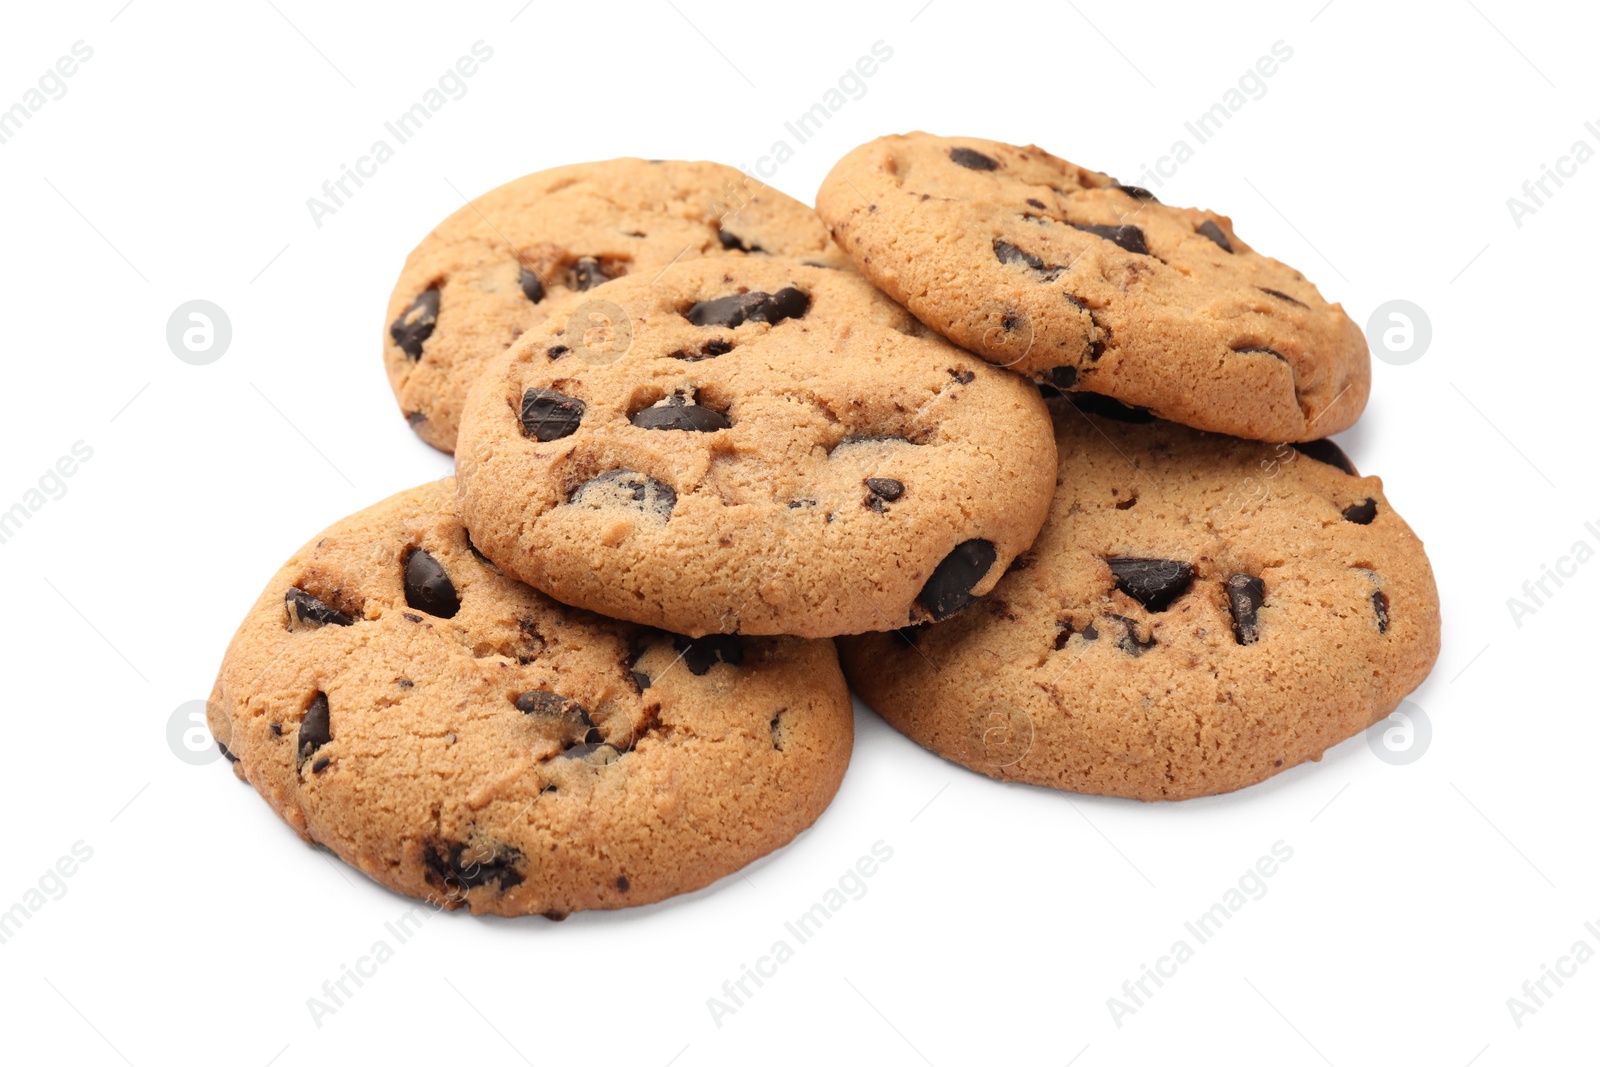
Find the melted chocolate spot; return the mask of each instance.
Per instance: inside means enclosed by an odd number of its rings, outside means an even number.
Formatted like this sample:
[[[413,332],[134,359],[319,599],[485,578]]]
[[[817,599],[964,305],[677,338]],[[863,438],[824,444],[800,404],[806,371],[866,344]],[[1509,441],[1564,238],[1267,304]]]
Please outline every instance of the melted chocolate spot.
[[[987,540],[973,539],[959,544],[938,564],[916,599],[933,617],[935,621],[941,621],[955,614],[973,602],[972,588],[984,578],[997,558],[995,546]]]
[[[809,310],[811,297],[796,287],[787,287],[773,294],[757,291],[735,294],[694,304],[683,314],[695,326],[721,326],[735,328],[747,321],[764,322],[774,325],[787,319],[803,317]]]
[[[420,359],[424,343],[434,332],[440,307],[440,292],[435,285],[424,291],[390,326],[391,337],[406,355],[414,360]]]
[[[763,253],[767,251],[758,244],[748,244],[740,238],[724,229],[719,228],[718,233],[719,242],[724,250],[739,251],[747,253]]]
[[[524,857],[518,849],[498,844],[491,852],[457,842],[442,841],[430,843],[425,847],[424,858],[427,880],[432,884],[456,892],[494,883],[502,892],[521,883],[524,877],[516,867]]]
[[[949,155],[951,161],[965,168],[981,171],[995,171],[999,166],[998,161],[989,156],[972,149],[964,147],[957,147],[950,150]]]
[[[1054,266],[1047,266],[1041,258],[1026,251],[1009,242],[996,237],[991,244],[997,259],[1003,264],[1019,264],[1030,268],[1039,274],[1041,281],[1052,281],[1065,271],[1066,267]],[[1011,324],[1005,324],[1005,328],[1010,329]]]

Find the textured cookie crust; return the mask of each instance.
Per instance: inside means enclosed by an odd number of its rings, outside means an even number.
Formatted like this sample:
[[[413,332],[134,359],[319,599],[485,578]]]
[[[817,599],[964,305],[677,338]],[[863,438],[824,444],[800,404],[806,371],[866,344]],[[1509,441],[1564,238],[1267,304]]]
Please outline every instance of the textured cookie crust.
[[[655,273],[679,258],[785,254],[841,266],[845,261],[810,208],[730,167],[708,162],[650,161],[627,158],[559,167],[516,179],[462,206],[427,235],[407,259],[391,297],[384,322],[383,351],[387,372],[398,403],[415,431],[434,448],[453,451],[464,395],[485,364],[576,292],[587,291],[625,273]]]
[[[1438,653],[1440,616],[1433,575],[1421,543],[1384,497],[1379,479],[1358,477],[1333,464],[1347,461],[1329,441],[1296,447],[1235,440],[1160,422],[1133,425],[1085,415],[1057,400],[1061,479],[1049,519],[1036,545],[1008,572],[982,607],[947,623],[897,634],[864,635],[839,641],[847,676],[863,699],[919,745],[989,776],[1081,792],[1147,799],[1179,799],[1237,790],[1310,758],[1386,716],[1427,675]]]
[[[714,638],[697,643],[558,605],[477,557],[454,514],[454,484],[449,479],[402,493],[335,524],[294,556],[269,584],[230,644],[209,703],[209,725],[241,775],[305,840],[321,844],[387,887],[446,906],[506,916],[640,905],[702,887],[788,842],[817,818],[838,788],[850,754],[853,724],[850,702],[831,643],[787,639]]]
[[[930,327],[987,360],[1064,388],[1097,392],[1186,425],[1266,441],[1299,441],[1323,437],[1352,425],[1367,401],[1371,369],[1364,336],[1339,305],[1327,303],[1298,271],[1255,252],[1236,235],[1227,216],[1159,204],[1149,193],[1052,156],[1040,148],[917,133],[881,138],[853,150],[834,167],[817,194],[817,210],[861,272]]]
[[[679,263],[657,280],[643,276],[611,282],[604,294],[620,318],[596,341],[588,324],[552,320],[529,332],[486,371],[469,397],[456,457],[462,516],[478,548],[505,570],[565,603],[683,633],[795,634],[813,638],[889,628],[953,613],[994,585],[1009,562],[1033,541],[1047,508],[1056,465],[1049,415],[1034,385],[995,369],[933,335],[854,272],[751,257]],[[632,338],[623,353],[613,346],[618,332]]]

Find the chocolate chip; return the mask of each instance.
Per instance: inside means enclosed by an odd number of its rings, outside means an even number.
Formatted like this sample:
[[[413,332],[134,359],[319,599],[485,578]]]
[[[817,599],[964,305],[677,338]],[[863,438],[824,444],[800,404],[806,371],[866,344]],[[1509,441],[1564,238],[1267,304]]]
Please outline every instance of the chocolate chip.
[[[1137,656],[1154,647],[1157,643],[1153,634],[1147,639],[1141,641],[1137,635],[1137,625],[1135,621],[1123,616],[1111,614],[1106,617],[1122,625],[1123,632],[1117,641],[1118,648],[1131,656]]]
[[[415,683],[412,680],[404,678],[400,678],[396,680],[396,684],[402,688],[413,688]]]
[[[339,611],[299,587],[291,587],[286,591],[285,602],[289,631],[294,632],[316,629],[324,625],[350,626],[353,621],[349,615]]]
[[[621,892],[628,892],[630,888],[630,883],[628,878],[624,876],[619,876],[615,882],[617,889]]]
[[[1077,367],[1063,366],[1050,368],[1044,372],[1043,378],[1046,383],[1063,392],[1071,389],[1077,382],[1079,374]]]
[[[960,543],[938,564],[916,599],[939,622],[955,614],[973,602],[972,588],[984,578],[998,557],[995,546],[987,540],[973,539]]]
[[[319,757],[312,763],[312,774],[319,774],[329,766],[331,762],[330,757]]]
[[[886,478],[866,478],[865,484],[874,496],[881,498],[886,501],[896,501],[904,494],[904,484],[897,480]]]
[[[652,681],[648,674],[637,670],[633,670],[629,672],[635,685],[641,692],[651,687]]]
[[[427,416],[421,412],[412,412],[405,415],[409,426],[414,430],[423,423],[427,422]]]
[[[1225,251],[1232,254],[1233,250],[1229,238],[1215,221],[1207,219],[1196,228],[1196,232],[1209,239]]]
[[[421,358],[424,342],[434,333],[440,306],[440,293],[435,285],[424,291],[390,326],[391,337],[406,355],[415,360]]]
[[[1258,638],[1258,611],[1264,602],[1264,583],[1261,578],[1247,574],[1234,574],[1227,579],[1226,588],[1236,641],[1242,645],[1254,644]]]
[[[1371,596],[1371,601],[1373,605],[1380,634],[1386,633],[1389,627],[1389,601],[1385,593],[1381,590],[1374,590]]]
[[[811,300],[808,294],[794,287],[787,287],[774,294],[757,291],[735,294],[694,304],[683,314],[695,326],[721,326],[735,328],[747,321],[764,322],[774,325],[786,319],[803,317],[809,309]]]
[[[1283,354],[1276,349],[1271,349],[1261,344],[1254,344],[1246,349],[1234,349],[1235,354],[1242,355],[1269,355],[1279,359],[1288,364],[1288,360],[1283,360]]]
[[[1146,409],[1125,405],[1111,397],[1088,391],[1077,391],[1069,394],[1068,399],[1079,411],[1117,421],[1134,424],[1146,424],[1155,421],[1155,416]]]
[[[704,343],[694,350],[680,349],[670,353],[670,357],[691,362],[695,362],[719,356],[733,350],[735,346],[726,340],[714,339]]]
[[[1298,442],[1291,444],[1294,449],[1314,460],[1333,466],[1351,475],[1357,475],[1357,471],[1350,459],[1338,445],[1329,439],[1325,438],[1306,442]]]
[[[699,638],[691,638],[681,635],[673,635],[673,646],[681,652],[684,663],[691,673],[697,676],[705,675],[718,661],[735,667],[742,662],[743,650],[741,637],[734,634],[709,634]]]
[[[544,287],[538,274],[530,270],[525,266],[520,266],[519,271],[519,285],[526,298],[536,304],[542,301],[546,295]]]
[[[495,883],[502,892],[523,882],[523,876],[517,867],[524,857],[520,851],[509,846],[498,845],[489,851],[480,846],[469,849],[467,845],[458,842],[442,841],[429,843],[425,848],[424,859],[427,880],[432,884],[451,890],[458,891]]]
[[[637,411],[630,419],[633,426],[651,430],[672,430],[710,432],[729,428],[730,422],[726,416],[709,407],[690,402],[681,394],[675,394],[664,403]]]
[[[585,256],[578,259],[570,269],[570,287],[578,291],[585,291],[610,280],[610,276],[605,273],[599,260],[593,257]]]
[[[1146,200],[1159,203],[1154,194],[1147,189],[1142,187],[1120,184],[1113,186],[1118,190],[1135,199]]]
[[[1164,611],[1174,600],[1188,589],[1193,580],[1194,568],[1187,562],[1145,557],[1110,557],[1106,561],[1113,574],[1117,587],[1152,612]]]
[[[1047,206],[1042,202],[1034,198],[1027,198],[1025,203],[1037,209],[1044,210]]]
[[[1091,623],[1085,627],[1082,633],[1082,637],[1087,641],[1096,641],[1099,637],[1098,629]]]
[[[947,373],[959,384],[970,384],[975,378],[975,374],[973,371],[966,369],[947,368]]]
[[[1041,258],[1026,251],[1009,242],[996,237],[991,244],[997,259],[1003,264],[1018,264],[1026,266],[1038,273],[1042,281],[1052,281],[1065,271],[1065,267],[1046,265]],[[1003,323],[1004,327],[1009,330],[1012,325]]]
[[[1295,298],[1281,291],[1275,289],[1264,287],[1256,287],[1261,291],[1271,296],[1290,303],[1302,308],[1306,308],[1308,306]]]
[[[957,147],[950,150],[949,157],[952,162],[969,169],[984,171],[995,171],[999,166],[998,161],[989,156],[972,149],[964,147]]]
[[[239,759],[226,745],[218,740],[217,746],[221,755],[225,757],[230,763],[238,763]]]
[[[404,590],[407,605],[439,618],[451,618],[460,610],[460,601],[452,582],[442,565],[426,550],[414,548],[407,555],[404,566]]]
[[[541,916],[552,922],[562,922],[566,920],[569,913],[556,910],[548,910],[541,913]]]
[[[619,503],[644,511],[652,511],[663,519],[669,518],[676,504],[676,493],[672,487],[639,472],[620,469],[606,472],[580,485],[570,497],[570,503],[576,505],[587,504],[598,507],[606,503]]]
[[[282,737],[282,722],[269,722],[269,729],[275,737]]]
[[[586,730],[594,725],[585,708],[569,697],[543,690],[530,690],[515,697],[514,706],[522,713],[557,719],[567,719],[580,723]]]
[[[1068,223],[1074,228],[1111,241],[1128,252],[1143,255],[1150,255],[1143,232],[1139,227],[1131,225],[1109,225]]]
[[[748,244],[740,238],[724,229],[719,228],[718,233],[719,241],[723,249],[733,251],[740,251],[748,253],[763,253],[767,251],[758,244]]]
[[[1343,510],[1342,515],[1345,520],[1360,525],[1367,525],[1373,522],[1377,514],[1377,503],[1375,499],[1369,497],[1360,503],[1349,506]]]
[[[422,622],[422,617],[408,612],[402,612],[402,618],[414,623],[418,623]]]
[[[297,770],[321,747],[332,740],[328,697],[320,691],[314,695],[302,719],[297,738]]]
[[[569,347],[565,345],[555,345],[547,349],[547,357],[552,360],[558,359],[570,351]]]
[[[524,436],[547,442],[570,436],[578,429],[585,411],[585,404],[581,399],[570,397],[558,391],[544,388],[530,388],[523,394],[520,418]]]

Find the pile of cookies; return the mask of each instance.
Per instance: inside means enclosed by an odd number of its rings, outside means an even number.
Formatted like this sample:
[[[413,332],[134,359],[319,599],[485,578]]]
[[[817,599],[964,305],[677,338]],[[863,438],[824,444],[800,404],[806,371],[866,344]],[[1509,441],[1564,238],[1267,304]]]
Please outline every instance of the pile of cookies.
[[[1385,716],[1428,674],[1440,644],[1438,595],[1419,539],[1327,435],[1349,427],[1366,403],[1371,369],[1361,331],[1298,272],[1249,248],[1225,216],[1177,207],[1035,148],[914,133],[864,144],[834,166],[812,209],[717,164],[630,160],[562,167],[516,180],[475,200],[435,228],[407,259],[387,313],[383,355],[401,411],[423,440],[456,456],[456,477],[402,493],[334,524],[290,559],[269,584],[230,644],[209,705],[210,727],[235,768],[294,829],[387,886],[446,906],[509,915],[625,907],[700,888],[787,842],[818,818],[840,784],[853,744],[850,690],[919,745],[994,778],[1138,799],[1178,799],[1235,790],[1307,760]]]

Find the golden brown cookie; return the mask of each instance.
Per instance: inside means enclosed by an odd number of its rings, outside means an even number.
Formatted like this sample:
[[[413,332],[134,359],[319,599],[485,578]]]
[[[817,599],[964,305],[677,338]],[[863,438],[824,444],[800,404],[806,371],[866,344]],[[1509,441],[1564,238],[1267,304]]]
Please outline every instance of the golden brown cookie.
[[[1237,790],[1311,758],[1389,714],[1428,675],[1440,647],[1439,600],[1423,545],[1385,499],[1379,478],[1359,476],[1334,444],[1270,445],[1207,434],[1163,422],[1133,424],[1087,415],[1057,400],[1060,481],[1049,519],[1033,549],[1018,560],[979,609],[940,625],[840,639],[842,659],[854,689],[895,727],[934,752],[993,777],[1081,792],[1147,799],[1179,799]]]
[[[1162,205],[1147,191],[1062,160],[1036,147],[914,133],[881,138],[850,151],[833,169],[818,192],[817,210],[863,274],[935,330],[985,359],[1065,389],[1099,393],[1189,426],[1267,441],[1317,439],[1353,424],[1367,401],[1371,368],[1364,336],[1339,305],[1327,303],[1301,273],[1248,247],[1224,215]]]
[[[416,433],[437,449],[453,451],[464,396],[484,364],[576,292],[585,292],[621,275],[643,272],[653,275],[673,262],[704,256],[735,257],[784,254],[840,266],[845,263],[811,209],[733,168],[715,163],[620,159],[559,167],[518,178],[479,197],[444,219],[409,255],[392,294],[384,322],[383,357],[397,401]]]
[[[566,607],[503,575],[475,552],[454,511],[455,486],[447,479],[399,494],[331,526],[292,558],[271,581],[230,644],[208,706],[209,725],[235,767],[302,838],[322,845],[389,888],[445,906],[506,915],[547,914],[648,903],[704,886],[788,842],[817,818],[839,786],[852,747],[852,707],[830,642],[716,637],[693,641]]]
[[[854,273],[769,257],[682,262],[657,279],[640,276],[612,282],[603,294],[612,304],[603,330],[586,321],[553,319],[532,330],[487,369],[469,397],[456,456],[463,519],[480,550],[507,571],[566,603],[683,633],[794,634],[813,637],[886,629],[953,614],[990,589],[1010,561],[1033,541],[1048,506],[1056,466],[1049,417],[1035,387],[944,342]]]

